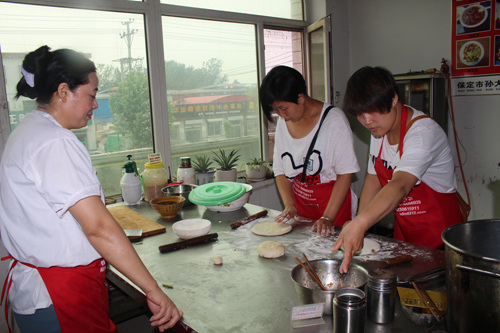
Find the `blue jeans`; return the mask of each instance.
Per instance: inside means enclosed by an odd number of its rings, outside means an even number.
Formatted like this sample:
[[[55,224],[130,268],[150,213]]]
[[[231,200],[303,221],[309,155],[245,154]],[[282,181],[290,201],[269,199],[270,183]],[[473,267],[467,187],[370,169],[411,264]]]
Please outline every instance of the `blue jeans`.
[[[14,312],[15,317],[17,325],[22,333],[61,333],[61,328],[53,305],[51,305],[47,308],[43,309],[38,309],[34,314],[28,315],[18,314]]]

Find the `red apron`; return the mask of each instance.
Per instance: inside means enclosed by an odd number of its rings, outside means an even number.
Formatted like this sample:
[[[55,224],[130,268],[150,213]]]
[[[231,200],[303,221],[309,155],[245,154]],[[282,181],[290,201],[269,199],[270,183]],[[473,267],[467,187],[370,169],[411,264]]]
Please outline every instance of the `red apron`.
[[[293,195],[297,210],[299,216],[315,220],[319,219],[323,214],[327,206],[330,199],[335,181],[332,181],[328,183],[312,184],[303,183],[301,180],[303,174],[300,174],[294,178],[292,188]],[[350,189],[343,203],[334,220],[334,225],[341,226],[346,222],[352,219],[351,198],[351,191]]]
[[[435,191],[423,182],[414,186],[406,198],[400,204],[396,210],[395,215],[395,225],[394,238],[400,240],[433,248],[439,248],[444,246],[441,237],[442,232],[448,227],[457,223],[463,222],[462,216],[458,202],[456,193],[442,193]],[[386,168],[380,157],[383,145],[383,141],[374,166],[378,177],[383,187],[392,179],[393,170]],[[403,153],[403,141],[406,131],[407,108],[404,105],[402,111],[399,151],[400,159]]]
[[[117,332],[116,325],[109,319],[108,288],[105,278],[106,268],[106,263],[103,259],[99,259],[86,266],[79,266],[70,268],[60,267],[41,268],[28,264],[24,264],[38,270],[44,282],[53,303],[58,318],[62,333],[106,333]],[[17,261],[12,264],[11,269],[15,265]],[[11,281],[8,285],[10,288]]]

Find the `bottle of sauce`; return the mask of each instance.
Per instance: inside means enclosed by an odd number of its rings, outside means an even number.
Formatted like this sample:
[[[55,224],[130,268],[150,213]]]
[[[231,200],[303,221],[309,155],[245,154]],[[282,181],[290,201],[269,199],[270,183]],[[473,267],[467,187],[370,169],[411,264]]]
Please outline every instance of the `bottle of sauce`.
[[[146,163],[144,172],[142,173],[144,190],[144,200],[148,202],[155,198],[164,196],[161,189],[168,185],[168,177],[167,172],[164,167],[160,154],[149,154],[148,156],[149,162]]]
[[[177,181],[184,184],[196,184],[196,178],[194,169],[191,164],[191,158],[189,157],[181,157],[180,160],[180,165],[178,169],[177,170]]]
[[[124,166],[125,172],[122,176],[120,183],[121,190],[123,201],[125,205],[136,205],[140,203],[142,196],[142,192],[141,181],[137,170],[136,163],[131,160],[132,155],[127,155],[128,161]]]

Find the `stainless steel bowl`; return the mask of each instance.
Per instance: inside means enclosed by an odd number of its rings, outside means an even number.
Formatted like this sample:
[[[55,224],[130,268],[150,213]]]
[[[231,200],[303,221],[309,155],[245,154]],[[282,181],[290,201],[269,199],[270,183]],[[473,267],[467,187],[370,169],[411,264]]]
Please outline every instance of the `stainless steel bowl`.
[[[192,201],[191,203],[188,198],[190,193],[193,189],[197,187],[197,185],[189,184],[178,184],[174,185],[170,185],[161,189],[162,193],[166,196],[181,196],[185,198],[184,206],[187,206],[192,205]]]
[[[353,263],[350,264],[348,273],[344,274],[339,274],[339,268],[342,261],[330,259],[322,259],[309,261],[327,290],[323,291],[319,285],[315,281],[300,264],[292,269],[291,276],[292,280],[295,284],[295,288],[299,298],[303,304],[321,303],[325,303],[323,310],[324,314],[332,315],[332,304],[336,290],[342,287],[352,287],[362,289],[363,291],[368,279],[368,272],[362,267]]]

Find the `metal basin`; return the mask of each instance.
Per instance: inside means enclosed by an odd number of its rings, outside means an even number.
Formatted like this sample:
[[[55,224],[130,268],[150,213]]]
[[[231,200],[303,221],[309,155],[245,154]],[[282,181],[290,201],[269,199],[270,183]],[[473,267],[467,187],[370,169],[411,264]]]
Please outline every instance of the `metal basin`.
[[[332,303],[337,289],[344,287],[352,287],[361,289],[363,292],[368,279],[368,273],[365,269],[358,265],[353,263],[350,264],[348,273],[344,274],[339,274],[339,268],[342,261],[330,259],[322,259],[309,261],[327,290],[323,291],[319,285],[315,281],[300,264],[292,269],[291,276],[292,280],[295,284],[295,288],[299,298],[303,304],[321,303],[325,303],[323,310],[324,314],[332,314]]]
[[[162,193],[166,196],[181,196],[185,198],[184,206],[187,206],[192,205],[192,201],[191,203],[188,198],[192,190],[197,187],[196,185],[188,184],[178,184],[176,185],[170,185],[161,189]]]

